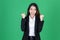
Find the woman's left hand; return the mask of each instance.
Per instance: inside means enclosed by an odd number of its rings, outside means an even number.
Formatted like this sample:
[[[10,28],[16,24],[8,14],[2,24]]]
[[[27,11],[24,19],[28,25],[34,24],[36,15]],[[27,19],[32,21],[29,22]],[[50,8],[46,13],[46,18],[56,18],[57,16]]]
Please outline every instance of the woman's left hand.
[[[44,15],[40,15],[40,20],[43,21],[44,17]]]

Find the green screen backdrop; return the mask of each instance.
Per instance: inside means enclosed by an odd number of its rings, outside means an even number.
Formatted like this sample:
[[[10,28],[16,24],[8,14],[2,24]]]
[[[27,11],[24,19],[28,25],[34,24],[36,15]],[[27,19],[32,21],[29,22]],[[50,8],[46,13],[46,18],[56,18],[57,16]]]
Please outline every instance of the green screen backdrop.
[[[40,34],[41,36],[41,40],[60,40],[60,0],[0,0],[0,40],[22,40],[23,32],[21,30],[21,20],[22,16],[21,18],[21,13],[25,12],[26,14],[27,10],[27,9],[29,5],[29,4],[34,2],[35,4],[36,2],[39,8],[40,12],[40,13],[44,15],[44,22],[45,20],[44,24],[43,29]]]

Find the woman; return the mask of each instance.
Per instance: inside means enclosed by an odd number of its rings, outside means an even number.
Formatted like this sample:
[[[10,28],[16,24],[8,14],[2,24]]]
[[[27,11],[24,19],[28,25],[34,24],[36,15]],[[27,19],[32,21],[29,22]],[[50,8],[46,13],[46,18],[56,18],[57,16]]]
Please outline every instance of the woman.
[[[43,19],[44,15],[41,15],[39,12],[38,7],[36,3],[31,3],[29,6],[27,11],[27,15],[25,16],[26,15],[22,14],[21,26],[21,29],[24,33],[22,40],[41,40],[40,36],[39,35],[40,31],[41,32],[43,26],[44,20]]]

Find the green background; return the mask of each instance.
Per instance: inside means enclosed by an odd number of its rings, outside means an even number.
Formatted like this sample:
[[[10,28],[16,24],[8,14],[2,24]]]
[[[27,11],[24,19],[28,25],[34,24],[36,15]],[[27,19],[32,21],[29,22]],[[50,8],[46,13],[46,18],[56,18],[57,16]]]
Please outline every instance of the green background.
[[[60,40],[60,0],[0,0],[0,40],[22,40],[23,32],[21,30],[21,20],[22,16],[21,18],[21,13],[25,12],[26,14],[27,10],[27,9],[29,5],[29,4],[34,2],[37,3],[38,6],[41,14],[44,14],[44,22],[45,20],[42,32],[40,33],[41,37],[41,40]]]

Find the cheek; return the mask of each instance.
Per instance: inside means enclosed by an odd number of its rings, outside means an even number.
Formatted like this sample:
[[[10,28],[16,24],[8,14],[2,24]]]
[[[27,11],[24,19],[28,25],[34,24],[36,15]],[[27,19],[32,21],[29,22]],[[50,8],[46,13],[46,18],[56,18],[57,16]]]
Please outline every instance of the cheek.
[[[36,10],[33,12],[36,13]]]
[[[31,10],[29,10],[29,13],[31,13]]]
[[[29,12],[32,13],[34,11],[30,9]]]
[[[34,16],[36,14],[36,10],[34,10],[33,12]]]
[[[29,10],[29,12],[35,14],[36,12],[36,10]]]

